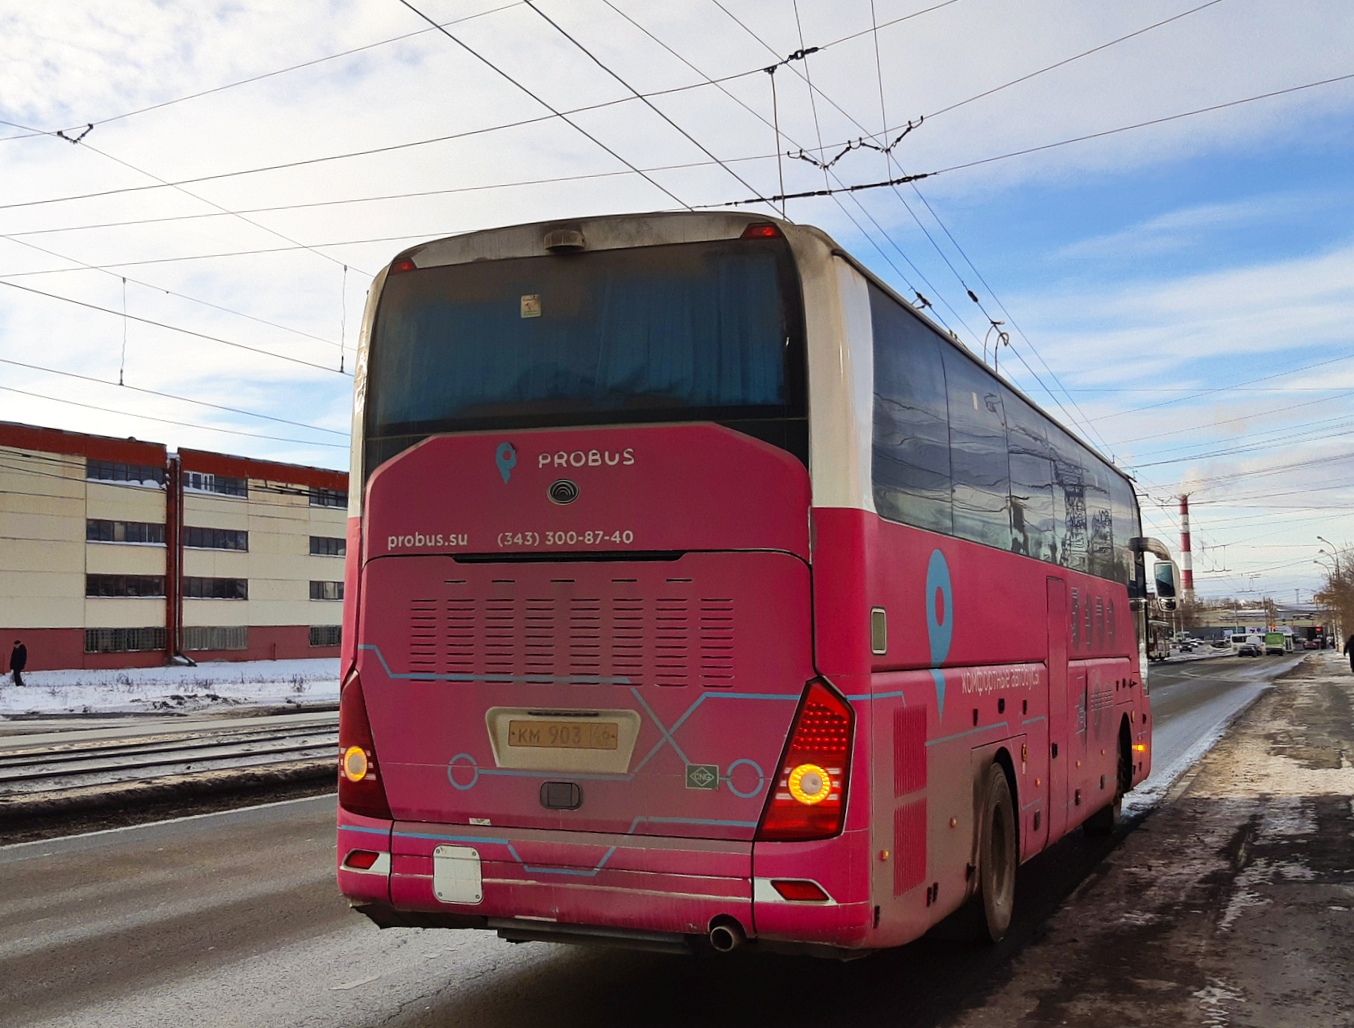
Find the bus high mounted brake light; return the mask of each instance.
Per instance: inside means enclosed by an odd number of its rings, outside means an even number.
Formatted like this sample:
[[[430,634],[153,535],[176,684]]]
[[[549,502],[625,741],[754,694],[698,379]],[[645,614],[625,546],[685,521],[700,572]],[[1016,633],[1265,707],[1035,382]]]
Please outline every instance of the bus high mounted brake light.
[[[822,681],[816,679],[808,683],[793,725],[785,752],[756,836],[758,841],[797,841],[827,838],[840,833],[844,822],[849,767],[853,740],[854,714],[850,704]]]

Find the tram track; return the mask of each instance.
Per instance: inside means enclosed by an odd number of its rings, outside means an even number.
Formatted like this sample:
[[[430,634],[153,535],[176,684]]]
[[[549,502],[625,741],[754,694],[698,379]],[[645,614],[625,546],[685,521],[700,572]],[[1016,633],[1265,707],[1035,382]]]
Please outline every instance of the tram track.
[[[140,740],[73,747],[60,752],[0,749],[0,790],[12,793],[26,793],[152,778],[162,775],[227,770],[294,761],[333,761],[337,742],[337,727],[316,726],[265,730],[233,728],[214,736],[195,732],[191,738],[158,736]]]
[[[219,724],[196,723],[189,729],[161,723],[108,738],[102,733],[77,729],[34,738],[19,735],[0,738],[0,819],[11,820],[131,806],[168,799],[190,801],[201,796],[251,792],[308,782],[320,782],[334,773],[337,742],[337,716],[268,718],[263,724],[224,717]]]

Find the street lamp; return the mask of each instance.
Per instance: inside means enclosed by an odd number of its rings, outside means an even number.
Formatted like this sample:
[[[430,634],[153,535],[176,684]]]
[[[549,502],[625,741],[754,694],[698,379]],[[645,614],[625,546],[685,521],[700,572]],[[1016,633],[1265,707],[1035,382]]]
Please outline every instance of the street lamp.
[[[1339,564],[1339,555],[1337,547],[1328,540],[1318,534],[1316,538],[1330,547],[1330,551],[1320,550],[1318,551],[1326,554],[1334,561],[1336,578],[1340,576]]]

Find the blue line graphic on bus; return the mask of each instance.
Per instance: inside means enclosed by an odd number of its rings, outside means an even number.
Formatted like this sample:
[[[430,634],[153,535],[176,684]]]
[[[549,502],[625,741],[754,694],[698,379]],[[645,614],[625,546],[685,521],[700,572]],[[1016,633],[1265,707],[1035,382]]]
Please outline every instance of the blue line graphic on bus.
[[[495,455],[496,464],[505,484],[509,481],[511,471],[517,463],[516,448],[509,442],[505,441],[498,446]]]
[[[932,667],[931,674],[936,686],[939,718],[943,719],[945,684],[943,673],[937,668],[947,659],[951,645],[953,630],[953,596],[951,578],[947,562],[942,552],[937,548],[931,555],[928,565],[926,583],[926,599],[927,627]]]

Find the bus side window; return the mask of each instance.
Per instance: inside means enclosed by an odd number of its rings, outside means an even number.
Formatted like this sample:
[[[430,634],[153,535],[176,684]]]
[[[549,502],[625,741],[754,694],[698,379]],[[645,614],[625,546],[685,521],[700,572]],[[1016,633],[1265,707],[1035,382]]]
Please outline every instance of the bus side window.
[[[1007,390],[1003,390],[1009,455],[1013,550],[1045,561],[1056,562],[1056,546],[1054,534],[1053,465],[1052,452],[1042,420],[1027,403]]]
[[[950,435],[946,405],[945,375],[941,358],[941,341],[921,322],[873,284],[870,289],[874,355],[874,384],[872,470],[873,493],[877,512],[887,519],[947,534],[952,534]]]
[[[954,491],[953,500],[954,531],[959,537],[1007,550],[1012,549],[1013,537],[1010,513],[1010,473],[1003,398],[999,384],[969,357],[955,348],[947,347],[943,355],[949,404],[950,441]]]

